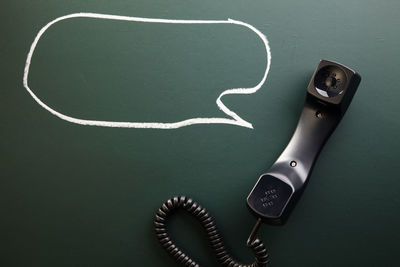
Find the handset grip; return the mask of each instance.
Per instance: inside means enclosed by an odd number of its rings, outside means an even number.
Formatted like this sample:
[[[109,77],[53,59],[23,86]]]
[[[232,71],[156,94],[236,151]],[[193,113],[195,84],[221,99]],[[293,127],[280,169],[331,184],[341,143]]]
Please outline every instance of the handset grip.
[[[316,159],[323,146],[337,125],[340,120],[340,115],[330,112],[321,104],[306,101],[304,108],[295,131],[289,143],[280,156],[267,172],[260,177],[247,199],[248,207],[265,221],[272,224],[282,224],[294,206],[304,187],[311,172]]]

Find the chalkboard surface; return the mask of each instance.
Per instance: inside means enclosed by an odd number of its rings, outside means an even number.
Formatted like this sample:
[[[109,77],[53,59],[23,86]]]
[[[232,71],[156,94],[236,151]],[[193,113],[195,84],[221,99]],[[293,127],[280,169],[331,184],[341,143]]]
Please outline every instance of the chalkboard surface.
[[[188,195],[200,202],[215,218],[228,247],[234,256],[244,262],[252,262],[252,253],[244,245],[255,220],[245,205],[245,199],[258,178],[278,157],[291,136],[303,105],[307,84],[320,59],[325,58],[343,63],[359,72],[363,79],[348,111],[320,155],[305,193],[284,227],[262,226],[260,236],[267,244],[271,257],[271,266],[394,266],[398,261],[398,246],[400,239],[400,184],[397,155],[400,150],[399,60],[400,56],[400,1],[363,1],[227,1],[46,1],[8,0],[0,2],[0,70],[2,83],[0,93],[0,213],[1,266],[176,266],[175,262],[164,252],[154,235],[152,222],[154,214],[163,201],[175,195]],[[218,266],[199,223],[183,213],[171,220],[171,234],[185,251],[205,266]],[[116,19],[82,16],[60,19],[64,16],[81,12],[121,16]],[[244,94],[222,93],[240,87]],[[220,23],[176,23],[182,21],[212,21]],[[132,17],[161,20],[152,22],[128,19]]]

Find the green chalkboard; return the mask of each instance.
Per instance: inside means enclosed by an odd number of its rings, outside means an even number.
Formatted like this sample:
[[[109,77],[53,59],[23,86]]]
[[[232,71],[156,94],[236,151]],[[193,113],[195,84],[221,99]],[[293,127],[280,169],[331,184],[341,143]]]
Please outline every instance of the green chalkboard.
[[[177,266],[163,250],[154,235],[152,220],[161,203],[175,195],[188,195],[200,202],[214,216],[231,253],[243,262],[252,262],[252,254],[244,244],[255,221],[245,205],[245,199],[259,176],[274,162],[290,139],[303,105],[307,85],[313,71],[321,58],[337,61],[358,71],[363,79],[348,111],[320,155],[305,193],[286,224],[281,227],[263,225],[259,234],[268,246],[273,266],[396,266],[400,231],[400,185],[397,155],[400,150],[399,60],[400,56],[400,2],[394,0],[282,1],[160,1],[91,1],[49,1],[5,0],[0,3],[0,67],[1,79],[0,102],[0,234],[0,266]],[[193,218],[181,213],[170,222],[171,233],[181,247],[204,266],[218,266],[201,227]]]

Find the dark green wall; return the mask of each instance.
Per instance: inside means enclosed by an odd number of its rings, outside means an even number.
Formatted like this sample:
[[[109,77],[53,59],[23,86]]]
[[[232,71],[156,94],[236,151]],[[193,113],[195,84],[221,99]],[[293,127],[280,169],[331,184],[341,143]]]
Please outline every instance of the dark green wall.
[[[303,1],[213,1],[209,0],[195,1],[51,1],[3,0],[0,4],[0,71],[1,75],[0,104],[0,266],[177,266],[158,244],[153,232],[152,223],[154,214],[162,202],[173,195],[183,194],[192,196],[214,215],[229,248],[237,258],[250,263],[252,256],[244,243],[256,219],[246,209],[245,198],[261,173],[267,170],[286,145],[296,124],[311,74],[321,58],[335,60],[357,70],[363,79],[346,115],[320,155],[307,189],[286,225],[282,227],[263,226],[259,233],[269,249],[273,266],[394,266],[397,262],[400,237],[400,184],[397,155],[400,149],[399,63],[400,55],[400,2],[371,0]],[[224,96],[224,103],[253,124],[254,130],[230,125],[196,125],[173,130],[109,128],[77,125],[61,120],[38,105],[23,87],[22,78],[27,53],[36,34],[46,23],[58,17],[75,12],[92,12],[130,16],[173,19],[236,19],[253,25],[268,37],[272,53],[271,69],[267,81],[256,94],[245,96]],[[239,26],[225,25],[204,26],[158,25],[77,19],[61,22],[49,30],[40,42],[32,60],[30,84],[35,93],[57,110],[73,116],[96,120],[157,121],[170,122],[199,116],[206,117],[222,116],[214,101],[222,91],[229,88],[256,85],[265,68],[265,53],[260,39],[253,33]],[[217,266],[201,228],[191,217],[173,218],[171,230],[178,243],[205,266]]]

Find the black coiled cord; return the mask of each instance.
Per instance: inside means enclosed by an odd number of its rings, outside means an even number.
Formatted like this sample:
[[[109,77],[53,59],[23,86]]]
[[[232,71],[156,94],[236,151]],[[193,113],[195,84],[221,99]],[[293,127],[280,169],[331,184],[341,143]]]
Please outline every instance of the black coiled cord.
[[[249,265],[243,264],[236,261],[230,256],[223,244],[222,238],[220,236],[217,228],[213,219],[204,208],[190,198],[184,196],[174,197],[165,202],[156,213],[154,222],[156,235],[161,244],[164,248],[176,261],[185,266],[196,267],[201,266],[188,256],[180,249],[175,244],[171,239],[168,233],[167,226],[167,221],[169,216],[178,209],[184,209],[197,218],[206,231],[212,247],[216,254],[218,260],[223,266],[238,267],[264,267],[268,265],[269,261],[269,255],[265,246],[262,241],[257,238],[248,241],[248,245],[253,251],[255,255],[255,262]]]

